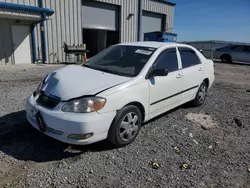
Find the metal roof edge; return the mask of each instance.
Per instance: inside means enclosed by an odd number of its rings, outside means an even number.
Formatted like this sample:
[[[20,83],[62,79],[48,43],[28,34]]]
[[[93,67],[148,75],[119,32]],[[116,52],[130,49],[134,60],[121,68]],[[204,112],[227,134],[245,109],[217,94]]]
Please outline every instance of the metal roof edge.
[[[38,7],[34,6],[30,6],[21,4],[17,4],[2,2],[0,2],[0,8],[13,10],[17,10],[29,12],[44,13],[47,15],[52,15],[54,12],[55,11],[51,9]]]
[[[154,0],[152,1],[156,1],[166,4],[173,6],[177,5],[176,4],[176,3],[171,2],[167,0]]]
[[[206,40],[202,41],[180,41],[183,43],[225,43],[240,44],[250,44],[250,43],[246,42],[232,41],[217,40]]]

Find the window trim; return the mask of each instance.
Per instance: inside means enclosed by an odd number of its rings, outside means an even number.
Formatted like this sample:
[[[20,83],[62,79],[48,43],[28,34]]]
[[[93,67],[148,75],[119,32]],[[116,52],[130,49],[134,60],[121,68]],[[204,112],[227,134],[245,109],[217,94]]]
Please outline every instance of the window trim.
[[[188,68],[194,67],[195,66],[203,64],[202,63],[201,59],[200,58],[197,54],[195,50],[191,49],[193,48],[178,46],[180,47],[177,47],[180,58],[181,64],[181,68],[182,66],[181,70]],[[186,48],[193,51],[197,57],[199,61],[199,63],[194,65],[192,65],[188,67],[183,68],[182,57],[181,56],[181,52],[180,48]]]
[[[160,54],[159,54],[154,62],[150,68],[151,69],[157,62],[157,61],[162,54],[166,51],[171,49],[175,49],[175,51],[177,62],[178,69],[174,71],[168,73],[173,73],[177,71],[181,70],[181,67],[179,67],[179,61],[177,52],[177,48],[175,47],[169,47],[171,48],[167,48],[160,52]]]

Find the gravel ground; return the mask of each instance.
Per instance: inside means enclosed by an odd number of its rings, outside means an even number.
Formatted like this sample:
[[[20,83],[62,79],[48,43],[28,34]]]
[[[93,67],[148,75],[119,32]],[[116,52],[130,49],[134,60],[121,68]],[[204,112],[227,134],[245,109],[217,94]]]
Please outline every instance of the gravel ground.
[[[202,107],[194,108],[188,105],[184,105],[165,114],[145,124],[135,142],[123,148],[114,149],[106,140],[89,146],[72,146],[61,143],[42,134],[32,128],[25,120],[24,106],[26,97],[32,92],[45,74],[60,67],[58,66],[32,66],[0,67],[0,103],[1,107],[0,116],[0,187],[89,187],[144,187],[195,187],[199,188],[214,187],[234,188],[239,187],[246,188],[250,187],[250,173],[248,169],[250,165],[250,92],[245,91],[250,88],[250,66],[220,64],[216,64],[216,82],[209,92],[206,102]]]

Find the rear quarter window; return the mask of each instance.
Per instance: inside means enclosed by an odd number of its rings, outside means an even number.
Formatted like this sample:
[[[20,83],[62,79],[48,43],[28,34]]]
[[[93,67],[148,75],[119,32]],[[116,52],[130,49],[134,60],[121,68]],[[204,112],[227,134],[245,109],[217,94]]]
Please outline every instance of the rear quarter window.
[[[189,48],[183,47],[179,47],[181,48],[178,48],[180,53],[182,64],[182,68],[186,68],[197,65],[201,63],[200,60],[197,55],[195,51]]]

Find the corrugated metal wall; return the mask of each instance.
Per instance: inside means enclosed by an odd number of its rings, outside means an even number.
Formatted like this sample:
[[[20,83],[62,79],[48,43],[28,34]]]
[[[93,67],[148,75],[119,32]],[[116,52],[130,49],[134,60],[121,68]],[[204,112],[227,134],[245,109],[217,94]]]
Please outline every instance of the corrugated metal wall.
[[[174,12],[174,6],[166,4],[161,3],[156,1],[148,0],[142,0],[142,8],[143,10],[158,13],[165,14],[166,16],[165,31],[170,32],[174,31],[173,30]]]
[[[56,12],[46,21],[47,41],[47,55],[49,63],[66,61],[65,60],[63,49],[64,41],[66,44],[73,45],[73,44],[77,45],[82,43],[82,36],[81,15],[82,5],[81,0],[45,0],[45,7],[52,9]],[[41,49],[41,44],[39,40],[38,45],[39,49]],[[38,33],[39,36],[39,31]],[[38,29],[39,30],[39,26]]]
[[[47,20],[46,28],[47,32],[47,49],[48,62],[51,63],[59,61],[65,61],[64,53],[62,48],[64,40],[68,44],[72,45],[75,44],[81,44],[83,40],[82,37],[81,12],[82,0],[45,0],[45,7],[50,8],[55,10],[55,14],[50,17],[51,20]],[[138,17],[138,0],[96,0],[96,1],[118,5],[120,8],[121,15],[120,22],[121,31],[120,42],[131,42],[137,40],[137,31],[138,27],[137,23]],[[41,58],[41,46],[39,32],[37,32],[38,37],[36,38],[38,39],[37,43],[40,56]],[[129,18],[129,14],[133,14],[133,16]],[[39,31],[39,26],[37,28]]]
[[[37,5],[38,1],[36,0],[0,0],[0,2],[5,2],[9,3],[22,4],[26,5],[37,6],[38,4]]]
[[[65,55],[63,51],[63,46],[64,42],[70,45],[76,45],[81,44],[83,40],[82,31],[82,24],[81,20],[82,10],[82,0],[44,0],[44,4],[46,8],[52,9],[56,12],[46,21],[46,25],[47,41],[47,59],[48,63],[61,62],[65,61]],[[121,42],[132,42],[137,40],[137,34],[138,26],[137,22],[138,18],[138,0],[94,0],[100,2],[113,4],[119,6],[120,10],[120,26],[121,30],[120,39]],[[166,31],[172,32],[173,26],[174,7],[170,5],[157,2],[149,0],[142,0],[142,6],[143,10],[164,14],[166,15]],[[6,2],[11,3],[15,3],[29,5],[38,6],[38,0],[0,0]],[[36,31],[37,57],[41,59],[41,52],[40,29],[40,24],[37,24]]]
[[[137,39],[137,34],[138,26],[137,22],[138,18],[138,0],[97,0],[97,1],[114,4],[122,6],[121,7],[121,42],[129,42],[136,41]],[[166,17],[165,31],[170,32],[174,31],[173,30],[174,12],[174,6],[154,1],[148,0],[142,0],[142,9],[147,11],[164,14]],[[127,19],[129,14],[134,14],[134,16],[129,20]]]
[[[11,15],[14,18],[22,17],[22,19],[34,17],[34,19],[38,19],[40,16],[40,14],[29,13],[25,12],[25,13],[20,11],[16,11],[3,9],[0,9],[1,18],[2,17]],[[17,4],[21,4],[33,6],[37,6],[37,0],[0,0],[0,2],[13,3]],[[5,15],[2,14],[3,12]]]
[[[137,39],[137,32],[138,26],[137,22],[138,18],[138,0],[98,0],[96,1],[107,3],[118,5],[120,6],[120,20],[121,36],[120,41],[123,42],[129,42],[136,41]],[[129,18],[129,14],[133,14],[133,16]]]
[[[13,52],[14,54],[14,49],[12,39],[12,25],[16,25],[15,17],[16,19],[20,18],[21,20],[20,24],[23,25],[31,25],[31,21],[21,21],[24,19],[32,19],[33,16],[35,21],[36,20],[40,18],[40,14],[36,14],[10,10],[0,10],[0,13],[4,13],[4,15],[1,15],[0,24],[0,64],[15,64]],[[0,0],[0,2],[12,3],[17,4],[21,4],[33,6],[38,6],[38,1],[36,0]],[[7,16],[11,15],[12,19],[7,19],[3,18],[6,16]],[[37,37],[37,39],[40,38],[41,37]]]

